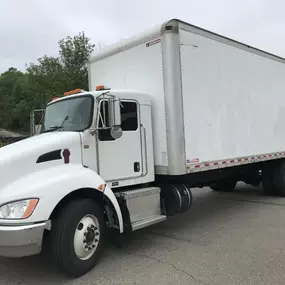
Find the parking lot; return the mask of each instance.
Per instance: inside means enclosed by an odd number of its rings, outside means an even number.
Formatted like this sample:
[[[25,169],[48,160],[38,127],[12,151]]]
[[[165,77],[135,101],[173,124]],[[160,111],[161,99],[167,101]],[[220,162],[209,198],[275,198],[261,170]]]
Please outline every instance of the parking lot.
[[[275,284],[284,284],[285,270],[285,198],[264,197],[259,188],[254,188],[241,184],[234,193],[215,193],[208,189],[193,189],[194,201],[192,208],[188,213],[174,217],[161,224],[136,232],[132,237],[127,239],[122,249],[116,248],[113,244],[108,244],[105,254],[95,269],[88,274],[76,280],[69,280],[59,274],[45,259],[38,257],[25,258],[20,260],[0,259],[0,284],[42,284],[87,284],[189,284]]]

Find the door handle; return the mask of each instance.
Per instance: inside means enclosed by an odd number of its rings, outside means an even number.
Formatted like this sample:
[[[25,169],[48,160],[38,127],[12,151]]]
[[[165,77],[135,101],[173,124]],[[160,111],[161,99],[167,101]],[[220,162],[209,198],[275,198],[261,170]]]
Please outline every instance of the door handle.
[[[138,162],[134,162],[134,172],[139,172],[140,170],[140,163]]]

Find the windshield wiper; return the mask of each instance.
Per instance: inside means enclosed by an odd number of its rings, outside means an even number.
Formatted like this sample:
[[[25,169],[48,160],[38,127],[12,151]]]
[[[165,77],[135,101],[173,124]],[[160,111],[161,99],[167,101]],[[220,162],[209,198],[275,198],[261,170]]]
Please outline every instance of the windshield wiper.
[[[67,121],[69,117],[67,116],[66,116],[61,124],[62,125],[56,126],[52,126],[48,129],[43,132],[44,133],[51,132],[61,129],[63,130],[63,126],[66,121]]]
[[[61,129],[63,129],[63,127],[61,126],[53,126],[48,129],[42,132],[44,133],[51,132]]]

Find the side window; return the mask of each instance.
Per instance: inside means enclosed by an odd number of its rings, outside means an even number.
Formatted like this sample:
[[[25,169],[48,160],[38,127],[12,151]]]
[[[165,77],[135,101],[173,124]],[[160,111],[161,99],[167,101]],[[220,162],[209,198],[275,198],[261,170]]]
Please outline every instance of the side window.
[[[121,126],[123,131],[136,131],[138,128],[138,114],[137,103],[133,102],[126,102],[122,101],[121,104]]]
[[[139,125],[138,122],[138,109],[137,104],[136,102],[132,102],[122,101],[121,104],[121,125],[123,132],[135,131],[137,130]],[[101,102],[100,107],[99,128],[103,128],[103,124],[104,122],[105,126],[109,126],[108,117],[109,119],[108,112],[108,102],[104,101],[106,102]],[[110,135],[110,129],[107,129],[103,130],[99,130],[99,140],[102,141],[112,141],[116,140]]]

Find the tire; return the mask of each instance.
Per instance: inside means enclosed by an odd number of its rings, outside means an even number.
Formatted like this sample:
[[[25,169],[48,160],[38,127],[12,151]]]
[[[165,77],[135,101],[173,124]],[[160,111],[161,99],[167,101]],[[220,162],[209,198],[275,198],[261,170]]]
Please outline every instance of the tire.
[[[274,179],[275,168],[274,165],[270,165],[270,166],[271,167],[267,166],[262,170],[262,187],[264,195],[275,195],[276,191],[273,179]]]
[[[193,196],[192,197],[192,192],[190,188],[183,184],[181,186],[180,184],[178,189],[179,191],[181,196],[182,202],[181,209],[180,207],[179,213],[184,213],[189,210],[192,204]]]
[[[183,184],[166,184],[162,186],[160,186],[160,187],[162,191],[162,197],[164,201],[165,208],[167,217],[168,216],[173,216],[179,213],[184,213],[188,210],[189,210],[192,204],[192,198],[193,200],[192,193],[190,189],[190,188]]]
[[[166,215],[169,216],[173,216],[177,214],[180,210],[182,206],[182,201],[180,193],[178,189],[180,187],[177,185],[169,184],[165,184],[160,187],[162,192],[161,194],[165,204]]]
[[[52,254],[56,265],[60,271],[71,277],[79,277],[90,271],[96,264],[102,255],[104,247],[104,236],[106,231],[106,227],[103,212],[99,206],[92,200],[88,199],[82,199],[78,200],[72,201],[62,209],[52,222],[51,242],[52,248]]]
[[[278,163],[277,163],[275,168],[273,168],[272,180],[274,188],[274,193],[276,196],[285,197],[285,161],[283,160]]]
[[[222,181],[218,181],[212,184],[210,187],[213,191],[230,192],[231,192],[235,189],[237,182],[238,181],[232,180],[220,180]]]

